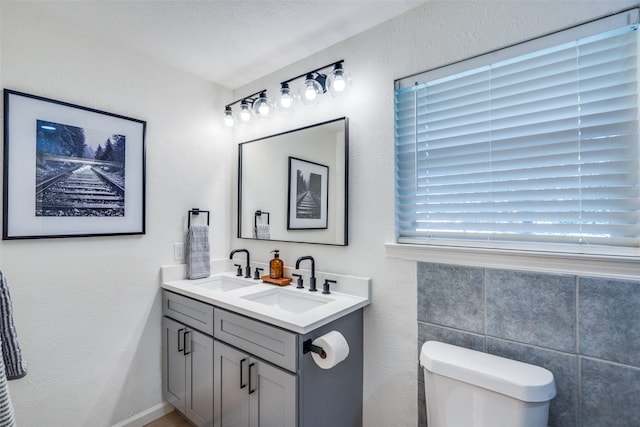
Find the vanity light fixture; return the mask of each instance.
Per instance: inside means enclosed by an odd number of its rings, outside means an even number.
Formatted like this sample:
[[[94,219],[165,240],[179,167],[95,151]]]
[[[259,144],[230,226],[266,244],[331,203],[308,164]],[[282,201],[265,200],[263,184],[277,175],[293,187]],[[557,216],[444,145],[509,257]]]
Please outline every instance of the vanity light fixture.
[[[282,112],[288,112],[293,110],[298,100],[307,105],[317,105],[324,93],[328,92],[333,96],[339,96],[347,93],[351,85],[351,75],[343,66],[344,60],[338,61],[305,73],[282,82],[277,99],[277,109]],[[249,96],[225,105],[225,124],[233,127],[236,121],[245,123],[251,120],[252,115],[261,118],[268,117],[275,106],[267,96],[267,90],[263,89]],[[304,83],[299,87],[298,94],[288,85],[293,81],[304,78]],[[239,121],[233,114],[232,105],[240,103]],[[334,68],[327,75],[320,72],[330,67]]]
[[[245,123],[249,122],[253,116],[262,118],[268,116],[272,109],[273,104],[267,96],[266,89],[260,91],[246,97],[237,100],[225,106],[224,116],[225,124],[230,127],[234,126],[236,122]],[[232,106],[239,103],[240,105],[240,109],[237,117],[234,115]]]

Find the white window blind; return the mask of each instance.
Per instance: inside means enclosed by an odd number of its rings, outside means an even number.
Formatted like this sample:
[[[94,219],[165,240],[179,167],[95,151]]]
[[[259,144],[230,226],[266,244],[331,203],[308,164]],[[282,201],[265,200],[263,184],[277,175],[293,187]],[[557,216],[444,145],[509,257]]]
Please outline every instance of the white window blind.
[[[446,244],[640,256],[640,146],[638,136],[638,10],[634,10],[396,82],[395,104],[396,188],[396,224],[399,243]]]

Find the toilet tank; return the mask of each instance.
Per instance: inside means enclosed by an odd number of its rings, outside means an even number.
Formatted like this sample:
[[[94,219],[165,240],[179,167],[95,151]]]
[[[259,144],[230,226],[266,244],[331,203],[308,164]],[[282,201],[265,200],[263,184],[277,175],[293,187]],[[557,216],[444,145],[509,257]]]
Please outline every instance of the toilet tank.
[[[428,341],[421,347],[420,362],[424,369],[425,391],[428,427],[547,427],[549,402],[557,394],[553,374],[544,368],[513,360],[436,341]]]

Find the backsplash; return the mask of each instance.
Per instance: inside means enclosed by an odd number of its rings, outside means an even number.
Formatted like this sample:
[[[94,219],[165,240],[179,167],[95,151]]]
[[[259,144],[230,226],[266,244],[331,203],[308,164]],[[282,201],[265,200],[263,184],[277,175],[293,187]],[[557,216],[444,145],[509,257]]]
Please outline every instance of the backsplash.
[[[425,341],[436,340],[542,366],[554,373],[557,390],[557,396],[551,401],[549,423],[550,427],[609,427],[638,426],[640,412],[640,281],[479,268],[427,263],[418,263],[417,275],[418,291],[418,352]],[[421,367],[418,371],[418,392],[419,426],[426,426],[426,416],[423,374]]]

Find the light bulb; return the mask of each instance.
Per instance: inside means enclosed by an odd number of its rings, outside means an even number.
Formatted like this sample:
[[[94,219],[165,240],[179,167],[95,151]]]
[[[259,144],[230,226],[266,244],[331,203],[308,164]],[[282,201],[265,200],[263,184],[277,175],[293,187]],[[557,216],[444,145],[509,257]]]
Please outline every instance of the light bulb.
[[[233,115],[231,108],[232,107],[227,106],[225,109],[225,114],[224,121],[226,126],[230,127],[234,126],[235,121]]]
[[[283,94],[281,98],[280,105],[284,108],[290,108],[293,102],[293,101],[289,93],[285,94]]]
[[[341,72],[340,74],[336,74],[336,76],[333,83],[333,87],[336,92],[343,92],[346,86],[346,83],[342,74]]]
[[[304,93],[307,100],[312,101],[316,99],[317,95],[315,88],[314,88],[312,83],[306,85],[306,88]]]
[[[324,88],[325,76],[321,74],[314,75],[313,73],[308,73],[305,80],[304,85],[300,89],[300,96],[304,104],[309,105],[315,105],[319,103],[319,99],[318,95],[323,94],[325,90]]]
[[[252,107],[253,113],[256,117],[261,118],[267,118],[271,110],[271,101],[267,98],[266,90],[261,92],[258,98],[253,103]]]
[[[278,95],[277,106],[278,110],[282,112],[288,112],[293,111],[295,102],[296,100],[294,94],[291,90],[287,82],[281,83],[281,87],[280,91]]]
[[[243,122],[248,122],[251,118],[251,113],[250,113],[248,104],[244,99],[241,103],[241,106],[240,117]]]
[[[344,95],[350,90],[351,84],[351,77],[348,71],[343,69],[343,63],[338,63],[334,65],[334,70],[328,74],[326,82],[327,90],[332,96],[339,96]]]

